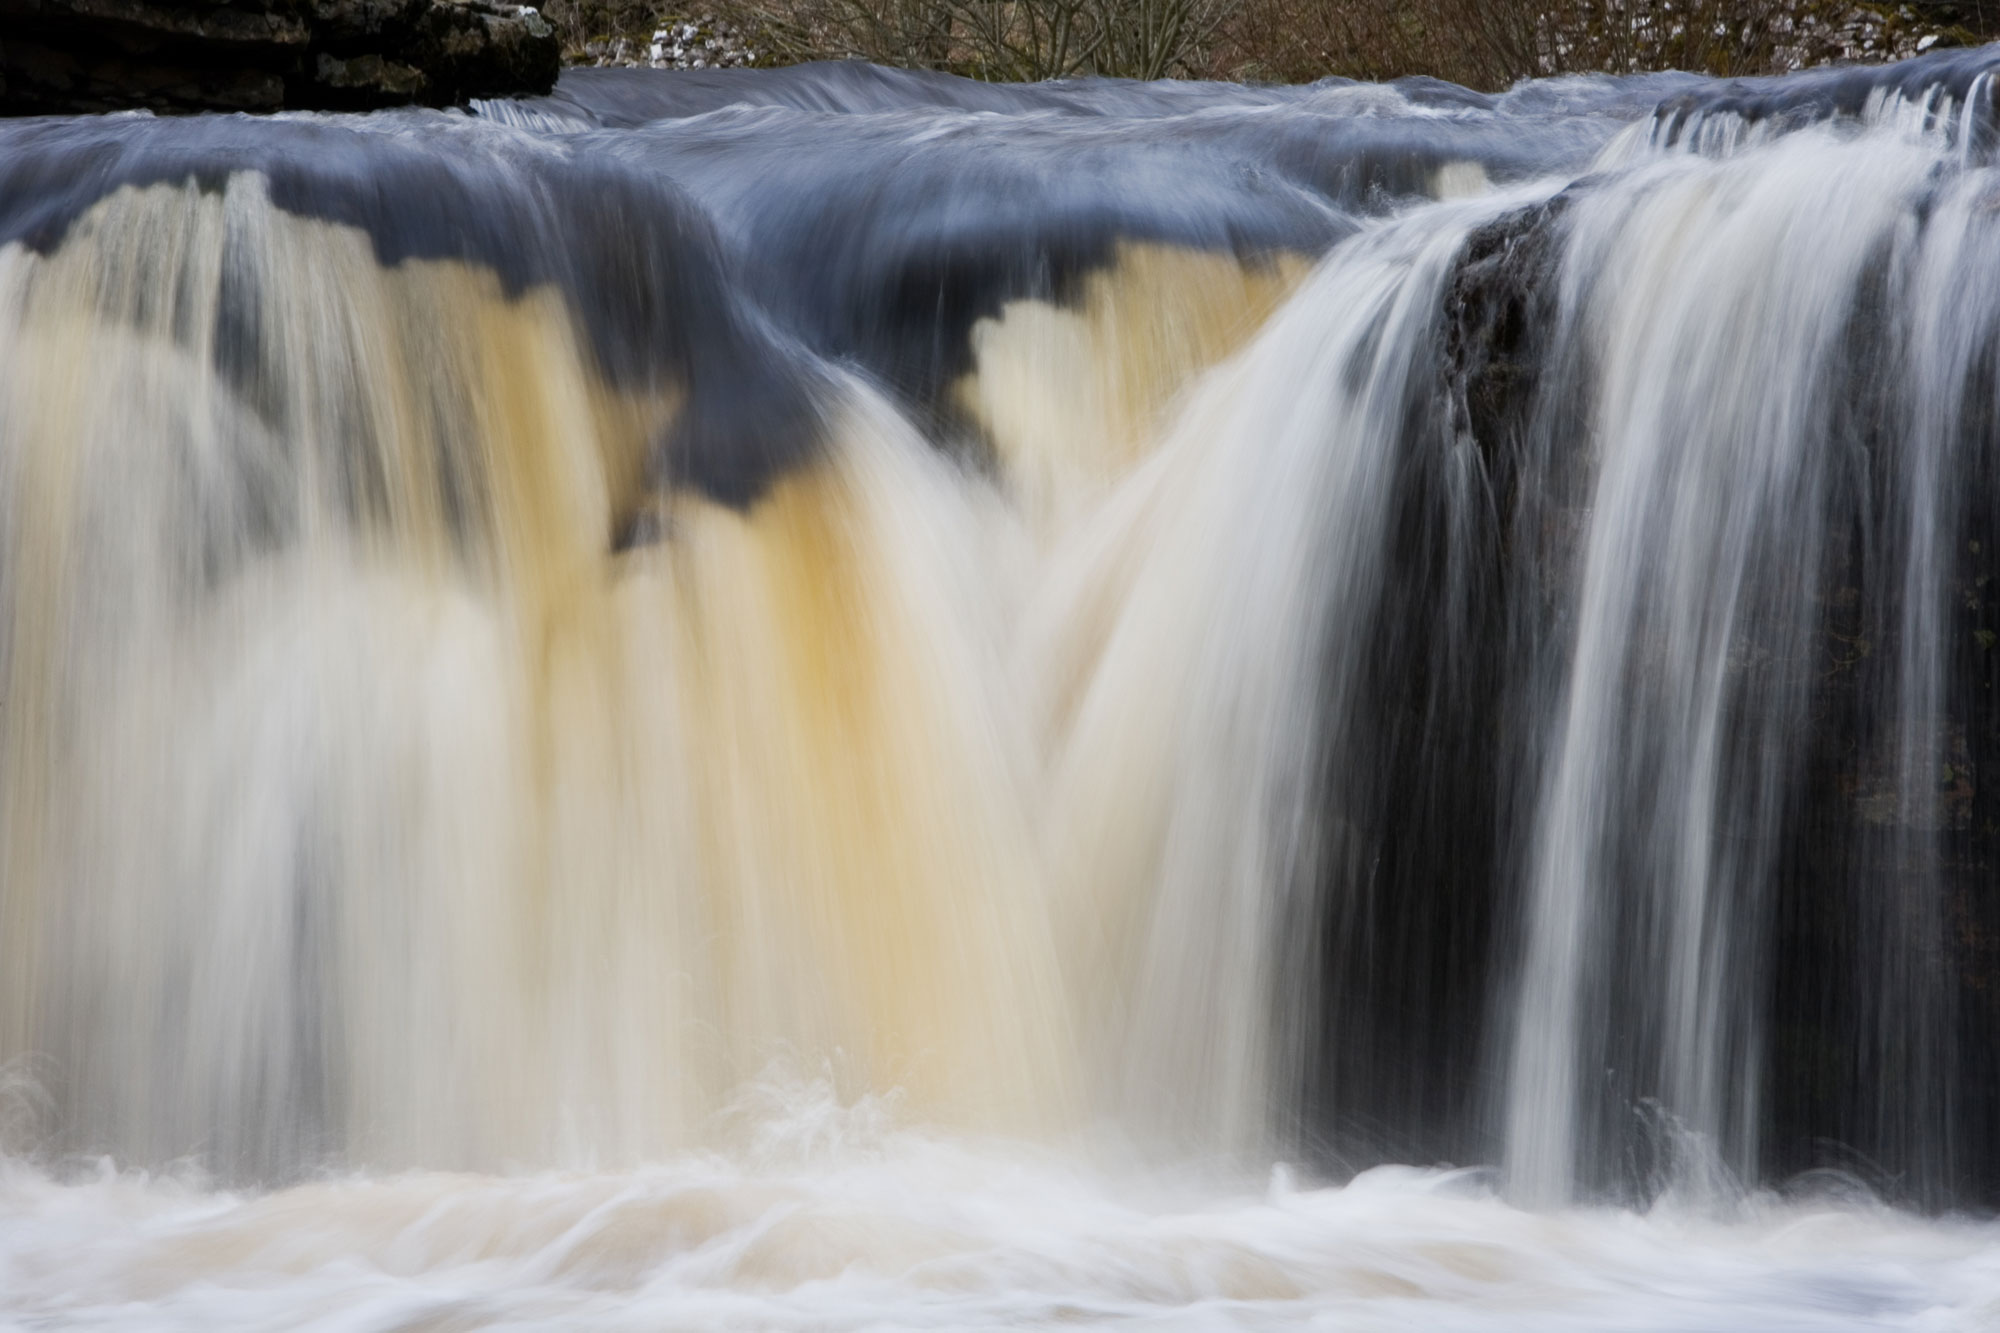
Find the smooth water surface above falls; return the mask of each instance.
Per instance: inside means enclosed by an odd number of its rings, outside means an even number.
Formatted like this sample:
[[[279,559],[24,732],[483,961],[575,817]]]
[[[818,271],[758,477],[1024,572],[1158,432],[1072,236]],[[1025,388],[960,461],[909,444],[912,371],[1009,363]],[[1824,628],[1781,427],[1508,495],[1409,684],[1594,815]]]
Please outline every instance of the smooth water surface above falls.
[[[0,1318],[104,1326],[973,1327],[1049,1321],[1181,1326],[1984,1328],[1999,1314],[2000,1064],[2000,48],[1731,84],[1678,75],[1539,81],[1493,97],[1443,85],[983,84],[854,64],[759,72],[573,71],[549,98],[367,116],[51,118],[0,123]]]

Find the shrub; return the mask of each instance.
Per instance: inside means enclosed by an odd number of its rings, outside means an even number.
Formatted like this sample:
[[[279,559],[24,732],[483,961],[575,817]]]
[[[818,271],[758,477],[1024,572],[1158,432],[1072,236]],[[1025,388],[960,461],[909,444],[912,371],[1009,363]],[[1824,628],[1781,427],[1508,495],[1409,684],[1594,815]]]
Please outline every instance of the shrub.
[[[1674,68],[1731,76],[1778,72],[1833,60],[1879,60],[2000,32],[2000,0],[1912,0],[1886,5],[1853,0],[713,0],[700,18],[650,0],[547,0],[544,12],[563,35],[572,60],[644,63],[652,32],[678,23],[726,33],[762,65],[845,58],[950,71],[986,80],[1029,80],[1095,75],[1144,79],[1184,75],[1295,83],[1333,75],[1373,80],[1423,73],[1481,89],[1501,89],[1524,77],[1586,71],[1630,72]]]

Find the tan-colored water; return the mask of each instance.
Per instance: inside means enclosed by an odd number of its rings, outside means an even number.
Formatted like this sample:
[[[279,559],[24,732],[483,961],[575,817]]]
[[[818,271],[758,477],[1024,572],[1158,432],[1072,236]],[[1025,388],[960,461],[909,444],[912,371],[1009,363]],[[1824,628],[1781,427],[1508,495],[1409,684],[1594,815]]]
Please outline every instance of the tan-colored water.
[[[1069,729],[1059,709],[1030,724],[1042,667],[1013,640],[1059,543],[1145,455],[1177,393],[1251,333],[1300,268],[1136,247],[1090,283],[1079,313],[1018,303],[978,334],[979,372],[963,386],[1002,448],[996,478],[957,469],[858,384],[830,406],[829,448],[739,511],[690,491],[649,492],[644,455],[673,421],[683,386],[610,384],[554,289],[505,290],[492,273],[448,259],[382,264],[361,231],[279,212],[248,173],[219,192],[164,185],[110,195],[49,255],[4,253],[6,628],[4,1055],[33,1058],[50,1076],[58,1141],[145,1162],[196,1153],[230,1174],[284,1175],[319,1162],[467,1167],[636,1160],[691,1143],[729,1090],[776,1058],[830,1067],[851,1090],[894,1090],[941,1123],[1047,1133],[1089,1117],[1078,1009],[1055,938],[1080,909],[1057,892],[1137,905],[1147,858],[1080,875],[1052,874],[1041,776]],[[1064,612],[1043,645],[1087,672],[1103,614]],[[1088,384],[1060,378],[1040,331],[1068,322]],[[223,353],[246,303],[256,365],[232,370]],[[662,539],[621,551],[612,540],[643,511]]]

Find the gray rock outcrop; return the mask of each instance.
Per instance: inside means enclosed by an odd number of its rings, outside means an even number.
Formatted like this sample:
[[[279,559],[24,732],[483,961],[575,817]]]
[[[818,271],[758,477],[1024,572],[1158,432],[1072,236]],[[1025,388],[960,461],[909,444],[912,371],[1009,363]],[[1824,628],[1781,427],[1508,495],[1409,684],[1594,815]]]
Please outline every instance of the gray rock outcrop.
[[[560,47],[555,34],[532,7],[482,0],[122,0],[0,0],[0,114],[51,114],[142,108],[164,112],[324,109],[359,110],[406,104],[453,105],[472,98],[547,92],[560,70]]]

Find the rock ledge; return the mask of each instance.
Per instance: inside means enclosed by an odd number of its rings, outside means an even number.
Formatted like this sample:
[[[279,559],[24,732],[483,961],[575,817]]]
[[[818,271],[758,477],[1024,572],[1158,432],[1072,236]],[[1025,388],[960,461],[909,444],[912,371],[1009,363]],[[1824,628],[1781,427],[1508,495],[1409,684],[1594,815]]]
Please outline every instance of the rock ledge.
[[[0,114],[76,113],[141,108],[167,112],[205,111],[362,110],[402,104],[453,105],[472,98],[545,93],[552,87],[560,67],[560,43],[533,7],[480,0],[105,0],[0,0]]]

